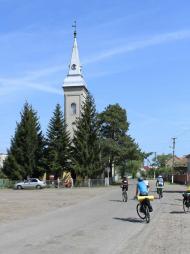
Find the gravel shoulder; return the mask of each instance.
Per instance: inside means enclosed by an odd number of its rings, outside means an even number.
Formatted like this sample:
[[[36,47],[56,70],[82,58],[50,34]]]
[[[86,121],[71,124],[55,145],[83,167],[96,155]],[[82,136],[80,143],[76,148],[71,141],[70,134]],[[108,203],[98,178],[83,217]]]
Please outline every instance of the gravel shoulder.
[[[6,189],[0,190],[0,202],[1,206],[0,213],[0,223],[9,223],[16,220],[25,219],[42,215],[60,208],[64,208],[69,207],[90,199],[97,196],[102,195],[109,191],[112,187],[107,188],[103,188],[84,188],[62,189],[55,189],[29,190],[18,190]]]

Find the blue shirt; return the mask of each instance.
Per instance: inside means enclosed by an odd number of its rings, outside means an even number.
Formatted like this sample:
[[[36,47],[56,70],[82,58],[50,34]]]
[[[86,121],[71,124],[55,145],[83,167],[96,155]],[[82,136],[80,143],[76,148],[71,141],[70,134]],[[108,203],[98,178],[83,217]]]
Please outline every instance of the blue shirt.
[[[138,193],[139,191],[140,195],[144,195],[142,194],[147,195],[148,194],[148,190],[146,184],[145,185],[144,181],[140,181],[137,183]]]

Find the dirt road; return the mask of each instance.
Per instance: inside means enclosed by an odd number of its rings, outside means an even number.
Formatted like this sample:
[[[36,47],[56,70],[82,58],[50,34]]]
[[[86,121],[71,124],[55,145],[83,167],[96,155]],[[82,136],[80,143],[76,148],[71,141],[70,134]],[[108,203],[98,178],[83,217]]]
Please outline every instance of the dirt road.
[[[147,224],[138,218],[135,209],[137,201],[133,200],[135,186],[131,184],[129,192],[129,201],[126,203],[121,202],[121,191],[119,187],[88,189],[56,190],[28,191],[15,191],[11,190],[5,191],[0,191],[1,201],[0,224],[0,232],[1,236],[0,247],[1,253],[10,254],[34,254],[52,253],[92,254],[96,253],[101,254],[121,254],[128,253],[132,254],[139,253],[150,253],[184,254],[189,253],[190,245],[189,237],[190,231],[190,214],[184,214],[182,208],[182,195],[178,192],[184,190],[184,186],[166,186],[164,196],[161,200],[156,199],[153,203],[154,212],[151,215],[151,223]]]

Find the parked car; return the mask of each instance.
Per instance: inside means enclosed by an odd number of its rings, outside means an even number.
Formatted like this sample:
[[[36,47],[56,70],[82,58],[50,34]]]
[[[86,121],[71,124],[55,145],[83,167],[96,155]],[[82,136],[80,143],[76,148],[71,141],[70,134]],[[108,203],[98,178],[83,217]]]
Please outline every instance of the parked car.
[[[14,187],[16,188],[14,189],[30,189],[32,188],[41,189],[46,187],[46,183],[36,178],[33,178],[19,182],[16,183]]]

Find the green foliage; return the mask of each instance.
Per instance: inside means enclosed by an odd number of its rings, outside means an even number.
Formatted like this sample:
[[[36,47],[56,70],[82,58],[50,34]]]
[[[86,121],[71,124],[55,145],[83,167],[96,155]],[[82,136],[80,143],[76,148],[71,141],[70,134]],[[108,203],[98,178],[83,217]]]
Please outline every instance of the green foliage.
[[[121,145],[120,155],[119,156],[120,160],[130,161],[134,161],[143,160],[143,154],[140,149],[138,145],[133,138],[130,137],[132,136],[126,135],[125,136],[121,138],[121,142],[118,143]]]
[[[17,124],[15,135],[11,141],[11,146],[8,152],[8,156],[4,164],[3,171],[9,178],[14,179],[20,179],[25,178],[28,176],[34,177],[38,177],[42,175],[44,171],[43,166],[44,166],[43,161],[44,145],[44,137],[43,137],[37,114],[28,103],[25,103],[23,111],[21,114],[21,122]]]
[[[148,157],[149,157],[154,153],[152,152],[147,152],[149,153],[143,152],[142,155],[144,159],[148,159]]]
[[[87,177],[92,178],[96,178],[102,171],[100,165],[100,144],[98,136],[98,128],[97,123],[96,110],[94,100],[90,94],[88,93],[87,97],[84,104],[82,108],[81,116],[76,122],[76,129],[74,135],[72,146],[72,160],[73,166],[75,173],[83,178]]]
[[[155,173],[156,171],[156,176],[161,175],[168,175],[172,173],[172,169],[170,168],[164,167],[163,167],[156,169]]]
[[[69,136],[69,134],[66,129],[66,125],[64,121],[63,114],[61,110],[61,105],[57,104],[52,118],[50,120],[48,127],[47,133],[47,137],[46,160],[46,167],[47,173],[52,174],[53,174],[57,177],[61,177],[63,175],[63,171],[69,169],[70,167],[70,149],[71,144]]]
[[[172,158],[172,154],[160,154],[162,155],[158,155],[156,156],[158,157],[154,158],[153,159],[154,164],[160,168],[165,168],[166,166],[166,162],[170,159]]]
[[[120,164],[118,168],[119,168],[119,172],[121,177],[128,175],[131,175],[134,179],[135,177],[137,172],[141,166],[142,162],[143,161],[137,160],[131,160],[127,161],[124,161]]]
[[[6,179],[7,177],[2,171],[0,168],[0,179]]]
[[[125,135],[129,127],[129,123],[127,121],[126,110],[121,108],[119,104],[114,104],[116,105],[109,105],[103,112],[99,114],[99,118],[100,130],[103,137],[106,138],[111,139],[115,141],[119,141],[120,137]]]
[[[113,164],[117,165],[124,169],[127,161],[137,160],[142,158],[142,154],[138,146],[135,142],[127,133],[129,127],[129,123],[128,123],[126,114],[126,110],[121,108],[118,103],[114,105],[110,105],[101,113],[98,116],[100,128],[101,141],[102,155],[102,163],[104,167],[109,166],[111,170]]]

